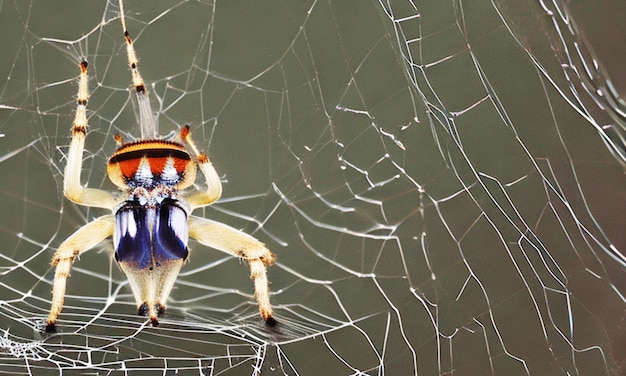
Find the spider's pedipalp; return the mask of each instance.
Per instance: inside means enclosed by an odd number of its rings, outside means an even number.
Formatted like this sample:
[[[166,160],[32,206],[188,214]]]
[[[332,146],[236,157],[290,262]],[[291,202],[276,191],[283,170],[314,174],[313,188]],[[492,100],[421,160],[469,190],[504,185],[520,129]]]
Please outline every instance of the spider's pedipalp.
[[[211,204],[220,198],[222,193],[222,187],[220,178],[206,154],[199,151],[192,138],[188,124],[181,129],[180,135],[181,139],[190,149],[198,164],[198,167],[204,176],[207,187],[205,191],[198,192],[187,197],[186,200],[192,209],[209,205]]]

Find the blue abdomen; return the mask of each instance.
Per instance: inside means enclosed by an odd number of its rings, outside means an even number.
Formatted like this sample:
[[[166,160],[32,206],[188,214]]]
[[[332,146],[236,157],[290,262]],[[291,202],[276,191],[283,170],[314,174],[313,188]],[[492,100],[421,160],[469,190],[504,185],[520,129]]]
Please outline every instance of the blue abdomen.
[[[183,260],[188,257],[188,237],[187,212],[178,204],[177,200],[167,198],[154,205],[143,205],[137,200],[127,200],[116,213],[116,225],[114,237],[115,255],[117,261],[136,269],[156,268],[170,261]]]

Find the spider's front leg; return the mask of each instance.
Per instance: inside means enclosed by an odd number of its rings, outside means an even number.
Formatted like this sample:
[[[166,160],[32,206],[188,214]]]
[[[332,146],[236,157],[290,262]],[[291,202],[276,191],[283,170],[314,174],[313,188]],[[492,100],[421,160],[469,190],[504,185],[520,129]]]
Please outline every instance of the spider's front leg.
[[[88,124],[86,110],[89,93],[87,85],[88,81],[87,71],[88,63],[83,60],[80,64],[81,74],[80,74],[76,113],[72,127],[72,136],[64,176],[64,193],[67,198],[76,203],[81,205],[93,207],[99,207],[111,209],[116,205],[114,198],[109,192],[97,189],[83,187],[80,182],[81,176],[83,153]]]
[[[71,132],[72,136],[65,169],[63,186],[65,196],[75,203],[86,206],[113,209],[116,204],[113,196],[108,192],[97,189],[83,187],[80,181],[81,177],[83,153],[88,124],[86,110],[89,93],[88,89],[87,62],[83,60],[80,64],[81,71],[78,90],[77,107]],[[62,308],[66,289],[66,282],[74,259],[82,253],[92,248],[104,239],[113,235],[115,219],[111,214],[99,218],[83,226],[61,244],[53,259],[52,264],[56,268],[53,286],[53,295],[51,307],[47,322],[46,331],[51,332],[55,331],[56,320]]]
[[[272,310],[269,297],[269,289],[266,271],[266,267],[272,265],[277,257],[261,242],[249,235],[224,224],[195,216],[189,216],[188,222],[189,236],[204,245],[230,254],[244,259],[248,262],[251,272],[251,279],[253,279],[255,287],[255,295],[259,308],[260,313],[267,325],[272,326],[276,325],[276,321],[272,315]]]
[[[115,224],[115,219],[113,215],[106,215],[96,219],[80,228],[60,245],[52,260],[52,265],[56,267],[53,285],[53,295],[50,313],[47,320],[46,332],[54,332],[57,318],[63,306],[64,299],[66,288],[66,281],[70,274],[71,266],[75,258],[86,251],[90,250],[103,240],[113,235]]]

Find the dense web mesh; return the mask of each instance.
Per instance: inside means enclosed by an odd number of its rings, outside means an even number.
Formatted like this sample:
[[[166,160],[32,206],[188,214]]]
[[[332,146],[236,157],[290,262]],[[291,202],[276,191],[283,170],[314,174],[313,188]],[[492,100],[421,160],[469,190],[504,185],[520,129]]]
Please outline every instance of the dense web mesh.
[[[341,1],[277,2],[209,1],[125,2],[125,12],[163,136],[187,124],[223,179],[224,195],[217,203],[196,214],[237,227],[265,242],[279,260],[269,271],[277,328],[266,328],[259,318],[247,264],[191,241],[190,259],[179,276],[158,329],[138,315],[127,281],[113,260],[110,241],[75,261],[56,335],[42,334],[51,296],[53,269],[48,263],[61,242],[80,226],[106,212],[71,204],[62,194],[62,178],[75,102],[79,60],[90,61],[89,127],[82,180],[87,186],[114,189],[106,176],[106,160],[116,148],[115,133],[129,139],[139,134],[129,89],[130,81],[117,3],[68,1],[54,4],[31,0],[1,4],[0,162],[2,206],[0,226],[0,373],[45,374],[75,370],[127,375],[152,370],[198,374],[408,375],[461,374],[617,375],[626,372],[626,280],[624,102],[605,67],[612,66],[611,56],[600,60],[576,16],[593,12],[556,1]],[[626,39],[623,27],[612,30],[609,17],[594,18],[616,42]],[[611,1],[596,7],[610,11]]]

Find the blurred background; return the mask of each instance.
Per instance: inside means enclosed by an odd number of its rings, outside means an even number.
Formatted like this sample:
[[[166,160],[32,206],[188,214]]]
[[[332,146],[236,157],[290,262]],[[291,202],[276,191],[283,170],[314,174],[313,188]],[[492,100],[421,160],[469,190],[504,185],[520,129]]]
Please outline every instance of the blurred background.
[[[73,370],[131,374],[154,370],[200,374],[459,375],[618,375],[626,372],[626,237],[624,233],[625,174],[624,121],[626,10],[618,0],[589,3],[496,0],[492,1],[168,1],[126,0],[126,22],[140,59],[140,70],[148,86],[161,135],[168,138],[189,123],[199,146],[207,153],[222,178],[224,194],[218,203],[195,213],[241,229],[265,242],[279,260],[269,271],[277,328],[267,329],[258,316],[246,263],[192,242],[190,260],[182,270],[158,329],[138,315],[129,285],[114,261],[111,241],[81,256],[73,268],[57,335],[41,334],[50,303],[53,269],[49,263],[59,244],[80,226],[107,212],[75,205],[63,197],[62,181],[75,105],[80,60],[90,61],[89,130],[84,158],[83,182],[88,186],[114,190],[106,175],[106,160],[117,147],[112,136],[137,137],[139,131],[129,90],[130,79],[117,2],[46,1],[5,1],[0,8],[0,177],[0,348],[2,373],[43,374]]]

